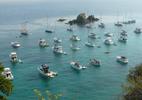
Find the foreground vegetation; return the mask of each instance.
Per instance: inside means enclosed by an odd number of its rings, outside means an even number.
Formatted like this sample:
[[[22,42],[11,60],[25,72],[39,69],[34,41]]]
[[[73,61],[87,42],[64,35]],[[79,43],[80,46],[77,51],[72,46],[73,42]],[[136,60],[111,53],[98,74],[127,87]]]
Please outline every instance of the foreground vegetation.
[[[140,65],[139,65],[135,67],[130,70],[128,75],[127,78],[127,84],[125,84],[124,89],[125,89],[125,93],[123,97],[124,99],[125,100],[142,100],[142,64]]]
[[[7,96],[9,96],[11,94],[13,86],[11,81],[4,78],[1,74],[4,69],[4,67],[0,62],[0,100],[7,100]]]

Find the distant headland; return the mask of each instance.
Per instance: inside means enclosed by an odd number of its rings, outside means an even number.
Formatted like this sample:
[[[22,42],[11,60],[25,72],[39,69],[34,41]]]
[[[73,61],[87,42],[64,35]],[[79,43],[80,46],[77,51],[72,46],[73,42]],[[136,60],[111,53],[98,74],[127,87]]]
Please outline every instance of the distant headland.
[[[84,13],[80,13],[77,17],[77,18],[72,20],[68,22],[68,24],[73,25],[75,24],[80,25],[84,25],[95,22],[95,21],[99,21],[99,18],[95,18],[94,15],[85,16],[87,15]]]

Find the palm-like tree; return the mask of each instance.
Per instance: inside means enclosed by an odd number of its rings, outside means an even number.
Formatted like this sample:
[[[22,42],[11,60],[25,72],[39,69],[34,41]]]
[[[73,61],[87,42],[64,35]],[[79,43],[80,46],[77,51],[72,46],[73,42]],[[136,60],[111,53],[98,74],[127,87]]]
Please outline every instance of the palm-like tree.
[[[142,64],[140,65],[139,65],[130,70],[130,71],[127,77],[127,84],[125,84],[124,89],[125,89],[124,100],[142,100]]]
[[[11,81],[7,79],[4,78],[1,74],[3,71],[4,67],[0,62],[0,100],[7,100],[7,96],[9,96],[11,94],[13,86]]]

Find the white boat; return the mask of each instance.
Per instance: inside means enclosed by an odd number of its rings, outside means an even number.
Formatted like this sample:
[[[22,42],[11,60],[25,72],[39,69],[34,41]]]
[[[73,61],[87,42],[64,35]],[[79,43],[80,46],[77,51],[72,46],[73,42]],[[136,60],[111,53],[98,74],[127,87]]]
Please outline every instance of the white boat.
[[[113,33],[106,33],[105,36],[108,37],[112,37],[113,35]]]
[[[44,39],[40,39],[39,42],[39,46],[42,47],[48,47],[49,46],[46,40]]]
[[[55,39],[53,39],[55,43],[61,43],[62,41],[62,40],[56,37],[53,38]]]
[[[142,33],[142,32],[141,28],[136,28],[134,31],[134,33],[138,34]]]
[[[57,73],[49,70],[49,68],[47,64],[43,64],[45,65],[41,65],[41,66],[37,68],[40,74],[46,77],[52,78],[58,75],[57,74]]]
[[[128,59],[124,56],[117,56],[116,58],[118,62],[126,64],[128,63]]]
[[[118,41],[123,42],[127,42],[127,36],[123,36],[121,35],[118,40]]]
[[[4,71],[1,73],[3,77],[4,76],[6,79],[10,80],[13,80],[14,78],[14,76],[13,76],[10,68],[4,68]]]
[[[76,35],[72,35],[70,39],[70,40],[75,41],[80,41],[80,38]]]
[[[88,68],[86,67],[81,65],[77,62],[71,61],[73,62],[70,62],[71,67],[77,70],[80,70]]]
[[[14,63],[17,63],[18,61],[17,55],[16,52],[11,52],[9,56],[10,57],[10,61]]]
[[[85,43],[86,46],[91,47],[95,47],[95,43],[94,45],[93,43],[88,41],[88,42]]]
[[[96,39],[97,38],[95,33],[91,33],[87,36],[92,39]]]
[[[19,48],[21,46],[19,42],[15,41],[16,42],[11,42],[11,46],[14,48]]]
[[[114,25],[118,27],[122,27],[123,26],[118,20],[118,22],[114,24]]]
[[[98,26],[98,27],[103,28],[105,28],[105,24],[104,23],[100,23]]]
[[[81,49],[75,45],[71,44],[71,46],[70,46],[72,50],[76,51]]]
[[[94,59],[90,59],[90,62],[89,63],[94,66],[100,66],[101,65],[101,61]]]
[[[108,39],[107,37],[104,41],[105,44],[108,45],[112,45],[114,43],[110,37]]]
[[[59,54],[64,54],[64,52],[62,46],[54,45],[53,48],[53,52]]]

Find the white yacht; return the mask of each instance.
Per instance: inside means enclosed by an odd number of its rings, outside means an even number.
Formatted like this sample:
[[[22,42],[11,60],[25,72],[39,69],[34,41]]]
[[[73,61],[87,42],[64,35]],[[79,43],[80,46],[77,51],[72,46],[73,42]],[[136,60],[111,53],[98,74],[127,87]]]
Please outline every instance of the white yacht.
[[[53,38],[55,39],[53,39],[55,43],[61,43],[62,41],[62,40],[56,37]]]
[[[14,48],[19,48],[21,46],[19,42],[15,41],[16,42],[11,42],[11,46]]]
[[[10,68],[4,68],[4,71],[1,73],[3,77],[4,76],[6,79],[10,80],[13,80],[14,78],[14,76],[13,76]]]
[[[10,61],[14,63],[18,62],[18,60],[16,52],[11,52],[10,56],[9,54],[10,60]]]
[[[104,23],[100,23],[98,26],[98,27],[103,28],[105,28],[105,24]]]
[[[64,54],[64,52],[62,46],[54,45],[53,48],[53,52],[59,54]]]
[[[114,43],[110,37],[109,37],[105,39],[104,42],[106,45],[112,45]]]
[[[39,46],[42,47],[48,47],[49,46],[46,40],[44,39],[40,39],[39,42]]]
[[[116,58],[118,62],[126,64],[128,63],[128,59],[124,56],[117,56]]]
[[[96,59],[90,59],[89,65],[90,64],[94,66],[100,66],[101,65],[101,61],[100,61]]]
[[[97,38],[95,33],[91,33],[87,36],[92,39],[96,39]]]
[[[114,25],[118,27],[122,27],[123,26],[118,20],[118,22],[114,24]]]
[[[76,35],[72,35],[70,39],[70,40],[75,41],[80,41],[80,38]]]
[[[134,33],[138,34],[142,33],[142,32],[141,28],[136,28],[134,31]]]
[[[73,62],[70,62],[71,67],[77,70],[79,70],[87,68],[87,67],[81,65],[77,62],[71,61]]]
[[[37,68],[40,74],[46,77],[52,78],[58,75],[57,74],[57,73],[49,70],[49,66],[46,64],[45,64],[41,65],[41,66]]]

